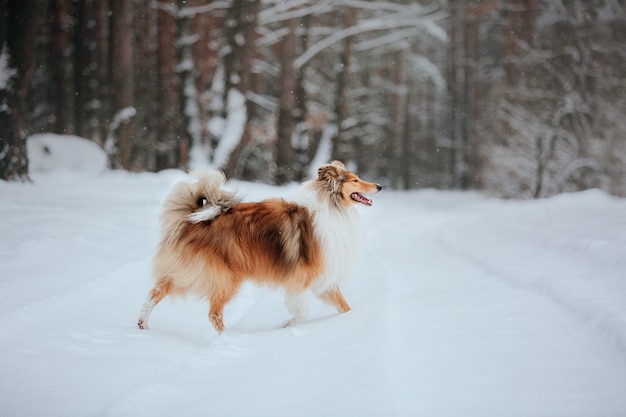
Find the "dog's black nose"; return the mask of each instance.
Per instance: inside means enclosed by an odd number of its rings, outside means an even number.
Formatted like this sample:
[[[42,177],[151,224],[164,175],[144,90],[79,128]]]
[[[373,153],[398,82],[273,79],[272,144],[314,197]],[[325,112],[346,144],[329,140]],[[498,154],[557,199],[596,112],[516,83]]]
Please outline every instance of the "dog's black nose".
[[[380,184],[376,184],[377,190],[380,191],[382,190],[382,186]]]

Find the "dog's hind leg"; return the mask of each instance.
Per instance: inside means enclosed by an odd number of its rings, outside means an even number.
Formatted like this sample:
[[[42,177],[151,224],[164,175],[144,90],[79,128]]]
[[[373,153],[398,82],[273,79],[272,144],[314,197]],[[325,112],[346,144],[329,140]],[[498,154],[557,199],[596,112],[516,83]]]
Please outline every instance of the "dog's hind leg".
[[[318,298],[326,303],[336,307],[339,313],[345,313],[351,309],[349,305],[345,299],[339,288],[332,288],[319,294],[316,294]]]
[[[239,288],[238,280],[228,277],[221,282],[228,282],[231,284],[213,291],[211,293],[209,297],[210,307],[208,317],[214,328],[220,333],[224,331],[223,312],[224,307],[236,294]]]
[[[148,323],[149,317],[154,307],[165,297],[171,292],[172,286],[172,282],[167,278],[161,278],[150,292],[142,307],[137,324],[140,329],[148,329]]]

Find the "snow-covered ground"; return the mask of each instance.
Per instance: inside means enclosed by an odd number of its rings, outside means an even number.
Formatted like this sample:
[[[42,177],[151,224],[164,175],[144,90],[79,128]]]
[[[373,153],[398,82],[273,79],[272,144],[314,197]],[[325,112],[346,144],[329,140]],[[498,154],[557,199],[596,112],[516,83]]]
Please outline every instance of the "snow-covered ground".
[[[45,136],[30,140],[34,184],[0,183],[0,416],[76,416],[258,416],[544,416],[619,417],[626,413],[626,202],[595,190],[538,201],[499,201],[474,193],[423,191],[406,193],[386,191],[374,197],[374,207],[361,209],[369,233],[361,261],[344,293],[353,310],[343,315],[313,300],[310,321],[294,327],[281,328],[288,318],[281,293],[247,285],[225,311],[226,332],[218,336],[207,319],[207,304],[193,300],[166,300],[154,310],[148,332],[136,329],[137,314],[151,285],[150,260],[157,244],[160,203],[182,173],[136,174],[106,171],[99,151]],[[233,183],[249,200],[289,194],[293,189],[246,183]],[[58,154],[74,155],[76,163],[49,161]]]

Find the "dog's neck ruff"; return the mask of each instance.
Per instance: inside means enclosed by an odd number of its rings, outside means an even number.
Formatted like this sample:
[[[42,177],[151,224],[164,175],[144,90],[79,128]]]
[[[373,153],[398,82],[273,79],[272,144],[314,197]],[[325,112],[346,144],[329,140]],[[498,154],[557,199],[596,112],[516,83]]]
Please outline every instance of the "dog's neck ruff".
[[[328,289],[336,287],[342,282],[350,278],[363,242],[363,226],[357,209],[353,206],[338,205],[327,196],[320,195],[318,187],[310,183],[305,183],[297,199],[299,204],[306,206],[312,213],[314,219],[315,235],[319,239],[324,259],[324,273],[312,284],[312,290],[318,294]]]

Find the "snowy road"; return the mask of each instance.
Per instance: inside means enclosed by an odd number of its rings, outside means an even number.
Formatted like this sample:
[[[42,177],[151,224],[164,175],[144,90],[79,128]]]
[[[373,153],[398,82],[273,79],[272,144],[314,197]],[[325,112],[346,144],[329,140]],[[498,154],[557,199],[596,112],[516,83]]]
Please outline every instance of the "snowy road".
[[[626,229],[626,201],[593,191],[532,202],[497,201],[475,194],[426,191],[408,193],[384,192],[376,197],[373,207],[361,210],[369,233],[363,258],[344,293],[353,310],[339,317],[331,308],[313,300],[310,321],[292,328],[280,327],[288,318],[281,294],[248,285],[225,310],[226,331],[218,337],[206,318],[207,304],[193,300],[165,301],[154,310],[149,331],[138,331],[134,322],[150,285],[150,259],[157,243],[159,204],[180,173],[167,172],[159,174],[52,174],[36,177],[36,184],[0,184],[0,415],[7,416],[364,416],[626,416]],[[240,183],[234,185],[250,199],[283,195],[290,190]]]

